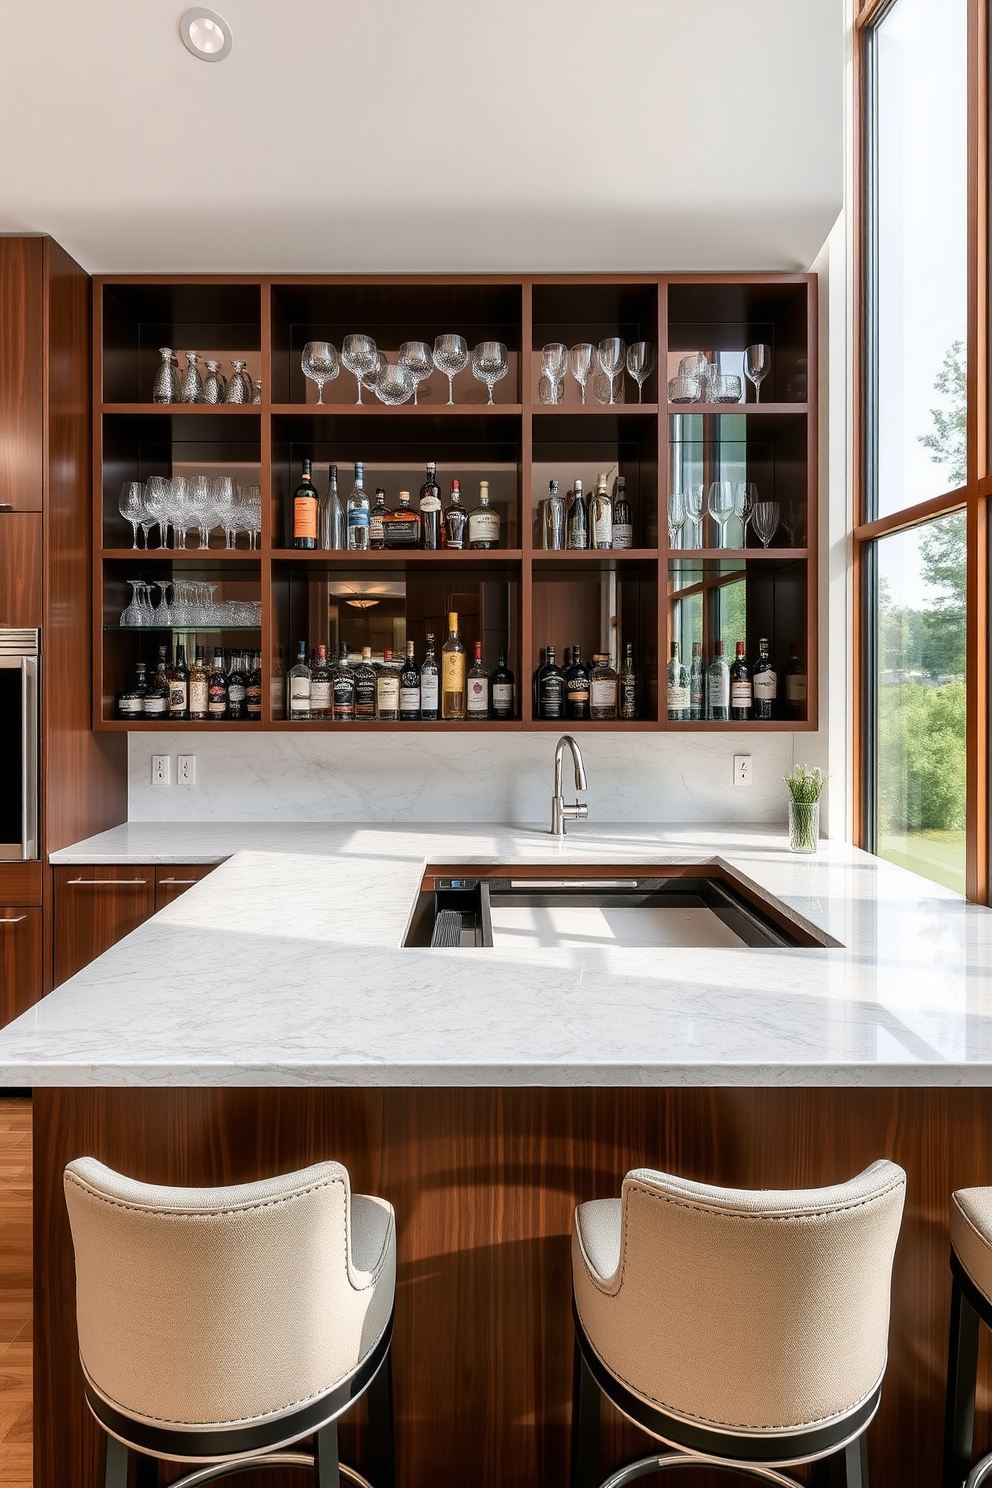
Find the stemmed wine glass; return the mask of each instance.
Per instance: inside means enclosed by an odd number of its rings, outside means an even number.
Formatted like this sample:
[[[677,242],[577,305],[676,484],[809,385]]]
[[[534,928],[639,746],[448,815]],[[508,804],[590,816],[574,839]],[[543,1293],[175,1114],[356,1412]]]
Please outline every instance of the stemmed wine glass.
[[[167,599],[167,591],[170,586],[170,580],[157,580],[151,582],[150,587],[159,589],[159,599],[153,610],[153,622],[156,628],[169,628],[172,624],[172,614]]]
[[[569,369],[573,377],[580,385],[582,405],[586,404],[586,386],[591,375],[596,352],[596,348],[590,343],[579,343],[570,348],[568,355]]]
[[[734,484],[734,507],[735,513],[742,525],[742,547],[747,547],[747,528],[752,518],[754,509],[758,496],[757,485],[752,482],[739,482]]]
[[[125,581],[130,585],[132,592],[131,597],[120,617],[120,625],[127,628],[139,626],[143,624],[142,604],[139,595],[139,589],[144,587],[143,581],[129,579]]]
[[[779,525],[780,515],[779,503],[774,501],[760,501],[755,504],[753,514],[754,528],[764,547],[768,547]]]
[[[539,386],[539,400],[543,403],[556,405],[562,402],[563,384],[568,367],[568,348],[561,342],[547,344],[542,348],[541,359],[542,377]]]
[[[301,363],[302,370],[305,378],[314,382],[318,388],[317,404],[322,404],[322,396],[323,386],[328,382],[332,381],[339,375],[340,365],[338,354],[333,344],[325,341],[310,341],[304,346]]]
[[[422,341],[406,341],[400,346],[397,359],[399,365],[408,369],[414,380],[413,398],[415,407],[418,402],[418,392],[420,383],[428,379],[434,370],[433,358],[430,346]]]
[[[168,527],[171,510],[171,499],[170,480],[166,477],[154,475],[149,477],[145,485],[145,507],[147,515],[152,518],[152,525],[158,524],[160,533],[159,549],[168,547]]]
[[[681,546],[681,533],[687,516],[685,496],[681,491],[669,492],[667,505],[668,513],[668,529],[669,547],[674,549]]]
[[[734,513],[734,500],[732,483],[726,480],[718,480],[710,483],[708,493],[707,510],[719,529],[718,547],[726,547],[726,524]]]
[[[627,370],[635,381],[638,387],[638,403],[643,402],[643,386],[653,369],[655,362],[654,352],[652,344],[644,341],[631,344],[628,348],[626,362]]]
[[[615,382],[618,376],[622,378],[626,355],[625,342],[617,336],[601,340],[598,347],[598,359],[603,373],[609,378],[609,404],[615,404],[618,400],[618,392],[615,388]]]
[[[119,498],[118,505],[121,516],[132,525],[133,533],[133,548],[138,549],[137,531],[140,524],[144,508],[144,491],[143,484],[137,480],[123,483]]]
[[[463,371],[469,362],[469,352],[465,338],[455,334],[442,334],[435,339],[433,354],[434,365],[447,376],[449,385],[448,406],[454,405],[453,392],[453,377]]]
[[[488,391],[488,404],[493,405],[493,388],[495,383],[503,379],[508,373],[508,354],[506,345],[497,341],[482,341],[472,350],[471,367],[473,377],[484,383]]]
[[[693,521],[693,539],[691,546],[698,549],[703,547],[703,507],[705,490],[703,484],[690,484],[685,491],[685,497],[688,517]]]
[[[756,403],[760,402],[760,385],[770,369],[770,348],[764,344],[755,344],[746,348],[745,353],[744,369],[747,377],[755,386],[755,399]]]
[[[351,334],[344,337],[340,359],[346,369],[356,377],[357,387],[357,404],[363,404],[361,396],[363,381],[378,369],[380,361],[378,349],[375,342],[371,337],[361,334]]]
[[[234,478],[227,476],[220,476],[214,480],[214,513],[219,525],[222,525],[225,533],[225,546],[229,549],[234,548],[235,514],[236,494]]]

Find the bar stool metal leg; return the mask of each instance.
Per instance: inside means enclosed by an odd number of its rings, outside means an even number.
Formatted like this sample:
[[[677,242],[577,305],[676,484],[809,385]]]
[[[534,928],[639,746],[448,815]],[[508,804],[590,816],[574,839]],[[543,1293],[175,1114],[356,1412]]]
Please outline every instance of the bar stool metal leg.
[[[339,1488],[340,1481],[337,1426],[336,1421],[332,1421],[316,1433],[314,1440],[314,1475],[316,1488]]]
[[[596,1488],[598,1477],[600,1425],[600,1390],[588,1369],[576,1336],[574,1348],[572,1433],[571,1440],[570,1488]]]
[[[943,1462],[943,1488],[959,1488],[969,1474],[972,1454],[980,1319],[964,1295],[956,1276],[952,1278],[952,1284]]]
[[[366,1392],[369,1442],[368,1450],[369,1474],[373,1488],[395,1488],[395,1467],[393,1433],[393,1409],[391,1359],[390,1351]]]
[[[128,1488],[129,1449],[116,1438],[104,1431],[102,1452],[104,1460],[104,1472],[103,1476],[104,1488]]]

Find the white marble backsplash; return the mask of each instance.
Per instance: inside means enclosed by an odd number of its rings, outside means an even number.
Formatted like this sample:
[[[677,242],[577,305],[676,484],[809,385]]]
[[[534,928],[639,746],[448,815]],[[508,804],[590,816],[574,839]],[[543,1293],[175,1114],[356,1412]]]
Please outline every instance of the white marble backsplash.
[[[165,732],[129,736],[129,820],[138,821],[508,822],[541,822],[550,815],[555,734],[398,733],[389,735],[300,733],[257,734]],[[603,822],[782,822],[786,816],[786,792],[781,778],[793,765],[796,736],[786,732],[762,736],[728,732],[715,735],[586,734],[579,738],[587,773],[589,820]],[[196,785],[151,785],[151,755],[169,754],[171,781],[176,782],[178,753],[196,756]],[[734,753],[751,753],[753,782],[749,788],[732,785]],[[571,772],[566,768],[566,797],[574,796]]]

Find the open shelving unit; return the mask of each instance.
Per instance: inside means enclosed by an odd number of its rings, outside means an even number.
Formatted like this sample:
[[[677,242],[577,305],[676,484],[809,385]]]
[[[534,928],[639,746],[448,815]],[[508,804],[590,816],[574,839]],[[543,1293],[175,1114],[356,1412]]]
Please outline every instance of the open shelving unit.
[[[107,276],[94,280],[94,725],[95,729],[558,730],[562,725],[533,718],[531,675],[546,644],[621,655],[630,640],[641,675],[641,717],[635,722],[567,724],[575,731],[803,730],[816,728],[816,300],[814,275],[381,277]],[[458,610],[465,644],[481,638],[488,667],[503,647],[517,680],[518,718],[477,724],[285,722],[270,683],[279,652],[290,666],[298,639],[400,652],[408,635],[422,659],[426,631],[443,643],[447,610]],[[117,720],[114,699],[137,659],[152,662],[174,633],[152,627],[124,630],[119,623],[131,578],[186,578],[216,584],[218,597],[261,599],[259,627],[203,630],[206,642],[262,651],[264,674],[262,723],[166,723]],[[436,460],[443,499],[454,476],[469,508],[484,477],[502,519],[501,548],[491,551],[299,552],[287,540],[289,502],[304,455],[313,458],[320,491],[330,462],[338,465],[345,498],[352,462],[365,461],[367,490],[384,485],[390,507],[405,488],[416,502],[426,459]],[[420,385],[417,404],[385,407],[366,391],[357,405],[355,379],[343,368],[319,404],[299,365],[304,343],[365,331],[393,358],[401,342],[457,330],[469,343],[496,338],[509,347],[509,372],[495,387],[493,406],[468,370],[455,378],[453,407],[441,373]],[[117,498],[123,481],[195,472],[261,486],[263,518],[259,547],[227,549],[215,533],[208,548],[132,550],[130,526],[119,517]],[[680,639],[686,663],[694,638],[706,647],[730,623],[742,632],[722,635],[729,655],[740,638],[753,661],[759,637],[768,636],[780,677],[781,717],[741,724],[670,722],[665,715],[665,673],[670,639]],[[591,489],[600,470],[624,476],[634,518],[634,548],[620,551],[548,552],[538,546],[537,510],[554,476],[565,490],[577,476]],[[747,479],[780,505],[784,518],[768,549],[732,518],[725,537],[737,546],[668,547],[668,491],[717,478]],[[595,342],[614,334],[654,343],[657,362],[642,391],[626,375],[623,403],[602,404],[568,377],[560,406],[540,402],[541,347],[550,340]],[[248,363],[249,374],[262,380],[262,402],[255,405],[155,405],[149,400],[162,345]],[[771,369],[757,404],[750,383],[741,405],[668,405],[667,382],[687,351],[720,352],[725,371],[759,339],[771,346]],[[794,650],[806,669],[806,702],[786,712],[782,673]],[[716,542],[711,522],[704,518],[704,543]]]

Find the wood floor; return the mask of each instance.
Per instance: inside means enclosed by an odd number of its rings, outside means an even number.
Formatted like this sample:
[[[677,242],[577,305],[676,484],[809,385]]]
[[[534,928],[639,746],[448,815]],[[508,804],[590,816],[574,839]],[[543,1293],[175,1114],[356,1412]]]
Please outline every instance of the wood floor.
[[[32,1488],[32,1262],[31,1227],[32,1141],[30,1099],[0,1099],[0,1483],[5,1488]]]

